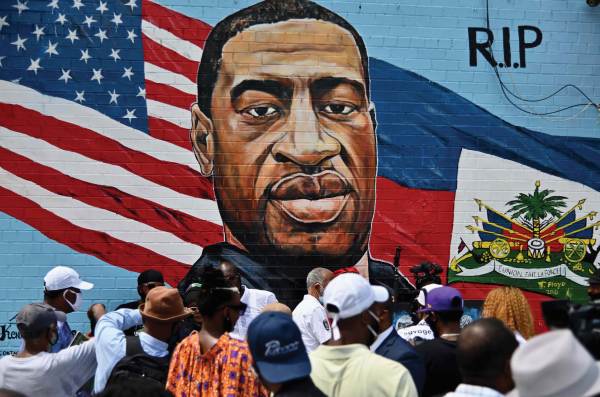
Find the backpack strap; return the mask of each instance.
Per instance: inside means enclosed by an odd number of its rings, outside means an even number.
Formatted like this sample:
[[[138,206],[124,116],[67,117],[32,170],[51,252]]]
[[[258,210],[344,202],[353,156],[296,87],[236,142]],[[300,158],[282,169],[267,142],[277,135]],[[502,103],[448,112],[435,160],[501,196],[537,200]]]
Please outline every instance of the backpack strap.
[[[143,350],[139,336],[126,336],[126,350],[125,357],[130,357],[134,355],[142,354],[143,355],[147,355],[147,353]]]

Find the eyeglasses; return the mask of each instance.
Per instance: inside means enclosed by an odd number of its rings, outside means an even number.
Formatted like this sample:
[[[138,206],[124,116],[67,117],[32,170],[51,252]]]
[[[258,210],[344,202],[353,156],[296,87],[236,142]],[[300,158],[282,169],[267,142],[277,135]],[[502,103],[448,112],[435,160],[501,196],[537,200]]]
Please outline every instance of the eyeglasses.
[[[226,304],[225,306],[233,309],[239,312],[240,315],[243,315],[245,312],[247,308],[247,304],[246,304],[242,302],[241,303],[236,305],[232,304]]]

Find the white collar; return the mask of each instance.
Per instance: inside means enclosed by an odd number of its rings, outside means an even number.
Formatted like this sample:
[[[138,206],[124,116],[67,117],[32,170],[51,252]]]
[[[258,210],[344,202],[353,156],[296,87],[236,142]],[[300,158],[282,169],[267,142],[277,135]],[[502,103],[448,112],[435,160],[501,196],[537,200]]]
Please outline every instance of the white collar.
[[[370,347],[370,350],[373,352],[378,349],[383,342],[391,333],[394,329],[394,328],[395,327],[391,326],[390,327],[381,333],[380,333],[376,339]]]

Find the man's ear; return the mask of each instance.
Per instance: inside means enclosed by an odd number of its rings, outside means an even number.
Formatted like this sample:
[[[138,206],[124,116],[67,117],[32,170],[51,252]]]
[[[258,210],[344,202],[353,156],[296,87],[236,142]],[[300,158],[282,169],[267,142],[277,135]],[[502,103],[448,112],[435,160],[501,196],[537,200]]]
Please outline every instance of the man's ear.
[[[190,136],[195,156],[201,168],[201,173],[205,176],[211,176],[213,172],[214,166],[213,162],[214,158],[214,130],[212,121],[200,110],[199,106],[195,103],[193,104],[191,109],[192,117],[192,127],[190,131]]]

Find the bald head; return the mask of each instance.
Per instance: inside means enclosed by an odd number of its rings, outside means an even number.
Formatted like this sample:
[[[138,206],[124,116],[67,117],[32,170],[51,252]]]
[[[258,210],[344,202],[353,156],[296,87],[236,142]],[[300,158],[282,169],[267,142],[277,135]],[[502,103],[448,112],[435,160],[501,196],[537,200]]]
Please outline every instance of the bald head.
[[[500,320],[493,318],[485,318],[474,322],[462,330],[458,340],[457,359],[460,371],[463,377],[463,383],[472,384],[491,387],[503,393],[510,391],[514,385],[510,376],[510,358],[518,346],[515,336]]]
[[[292,316],[292,310],[286,305],[282,303],[278,302],[273,302],[275,303],[271,303],[264,306],[261,311],[262,313],[267,312],[279,312]]]

